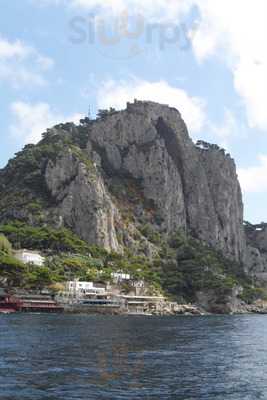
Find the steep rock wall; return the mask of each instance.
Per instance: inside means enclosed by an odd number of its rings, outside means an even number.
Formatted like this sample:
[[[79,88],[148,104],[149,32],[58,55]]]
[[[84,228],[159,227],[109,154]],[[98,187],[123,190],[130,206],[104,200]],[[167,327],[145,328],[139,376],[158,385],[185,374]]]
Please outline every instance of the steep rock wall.
[[[161,220],[160,230],[169,234],[178,229],[182,229],[205,241],[216,248],[223,251],[226,255],[240,261],[245,247],[245,241],[242,224],[243,218],[243,207],[241,193],[233,160],[220,151],[211,149],[205,150],[198,149],[189,137],[186,126],[179,112],[172,108],[150,102],[137,102],[128,105],[127,109],[104,119],[93,125],[87,147],[88,155],[100,163],[105,175],[112,176],[130,177],[138,180],[141,184],[145,198],[154,203]]]
[[[94,121],[88,121],[77,127],[73,124],[61,124],[49,131],[42,142],[35,146],[29,146],[24,150],[0,172],[0,187],[2,191],[0,216],[1,220],[8,220],[9,216],[35,223],[35,216],[27,209],[27,203],[38,200],[43,208],[43,221],[59,226],[64,225],[74,230],[81,238],[111,250],[122,251],[123,247],[130,247],[149,255],[155,251],[156,240],[150,240],[154,233],[169,236],[181,230],[204,241],[225,255],[237,261],[243,261],[246,246],[243,227],[243,211],[242,198],[235,167],[233,160],[216,146],[198,148],[190,138],[185,124],[178,110],[157,103],[136,101],[123,111],[110,113]],[[24,201],[17,201],[20,196]]]

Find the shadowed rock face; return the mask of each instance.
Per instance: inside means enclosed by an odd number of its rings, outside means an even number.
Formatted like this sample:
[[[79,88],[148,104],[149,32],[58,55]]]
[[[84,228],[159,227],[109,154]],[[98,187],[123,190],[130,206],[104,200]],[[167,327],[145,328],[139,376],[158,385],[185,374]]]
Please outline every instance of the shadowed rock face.
[[[124,246],[138,249],[141,243],[148,256],[154,251],[154,245],[142,235],[142,225],[148,224],[157,232],[167,235],[183,230],[203,240],[229,257],[242,262],[245,251],[245,240],[243,226],[243,209],[242,198],[234,161],[217,147],[199,148],[193,143],[188,134],[186,126],[178,111],[170,107],[150,102],[137,102],[128,105],[126,110],[114,113],[85,126],[87,141],[86,148],[82,150],[82,157],[70,146],[66,145],[53,159],[47,159],[42,168],[43,183],[50,197],[50,203],[45,214],[56,223],[72,228],[81,238],[105,247],[109,250],[121,251]],[[79,133],[80,127],[70,126],[71,134]],[[54,135],[62,135],[60,128],[53,128]],[[9,167],[1,172],[0,180],[8,171]],[[6,190],[9,184],[6,179],[4,186]],[[13,209],[14,214],[20,210]]]

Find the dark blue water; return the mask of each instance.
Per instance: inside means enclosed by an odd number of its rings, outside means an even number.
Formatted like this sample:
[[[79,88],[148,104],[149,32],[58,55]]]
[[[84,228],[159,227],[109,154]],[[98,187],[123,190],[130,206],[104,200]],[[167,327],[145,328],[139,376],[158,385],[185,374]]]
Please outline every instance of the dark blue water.
[[[92,399],[163,400],[167,399],[182,400],[197,399],[226,400],[267,399],[267,316],[208,317],[184,318],[77,316],[66,315],[25,315],[0,316],[0,399],[4,400],[77,399]]]

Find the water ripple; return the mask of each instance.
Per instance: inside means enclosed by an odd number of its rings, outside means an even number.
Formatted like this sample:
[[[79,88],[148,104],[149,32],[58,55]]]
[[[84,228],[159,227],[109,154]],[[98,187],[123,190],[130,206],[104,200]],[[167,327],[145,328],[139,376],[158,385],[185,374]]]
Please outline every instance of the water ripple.
[[[68,315],[18,315],[0,316],[0,399],[7,400],[156,400],[244,400],[267,399],[267,316],[241,316],[190,318],[179,318],[112,317]]]

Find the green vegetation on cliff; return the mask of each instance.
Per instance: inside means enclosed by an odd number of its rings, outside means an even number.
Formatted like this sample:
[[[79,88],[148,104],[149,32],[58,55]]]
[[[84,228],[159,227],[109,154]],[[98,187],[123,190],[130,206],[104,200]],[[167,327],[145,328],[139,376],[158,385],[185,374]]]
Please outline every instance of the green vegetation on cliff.
[[[15,286],[20,286],[23,281],[26,271],[26,266],[22,263],[12,256],[12,246],[8,239],[4,235],[0,234],[0,280],[4,282],[6,281],[8,285]]]
[[[96,245],[90,246],[67,229],[55,229],[51,227],[33,227],[17,221],[0,225],[0,276],[7,279],[9,285],[16,285],[31,288],[41,288],[57,282],[62,282],[76,278],[101,282],[106,282],[110,280],[112,272],[121,271],[130,274],[134,280],[142,280],[175,299],[182,298],[187,301],[195,301],[197,292],[213,289],[218,294],[233,288],[241,283],[246,287],[243,297],[245,301],[250,302],[252,298],[263,298],[264,292],[259,290],[253,290],[244,274],[240,265],[226,259],[218,253],[198,240],[186,236],[182,233],[178,233],[167,240],[154,233],[152,229],[145,227],[143,233],[155,238],[154,242],[160,244],[160,249],[158,255],[151,259],[133,254],[127,249],[124,254],[110,253]],[[22,264],[11,255],[11,242],[14,248],[26,248],[42,251],[46,256],[46,264],[42,267]]]
[[[76,127],[73,123],[59,124],[55,129],[49,129],[43,135],[43,139],[36,145],[31,144],[27,145],[11,159],[6,167],[0,171],[0,217],[2,221],[19,220],[29,224],[38,225],[44,222],[52,223],[47,216],[46,212],[50,207],[54,205],[45,180],[45,172],[49,161],[55,163],[58,158],[63,153],[68,150],[72,151],[74,157],[85,164],[89,171],[93,171],[93,165],[84,152],[88,138],[88,127],[82,126]]]
[[[163,288],[174,295],[180,294],[184,296],[188,299],[194,300],[195,294],[199,291],[203,291],[213,289],[219,292],[224,290],[231,289],[245,278],[241,265],[223,257],[223,255],[217,252],[199,240],[188,237],[180,233],[176,233],[162,248],[158,262],[159,272]]]
[[[57,229],[47,226],[38,227],[34,226],[30,226],[22,222],[14,221],[7,224],[0,225],[0,230],[12,243],[15,248],[24,248],[40,250],[48,250],[60,252],[72,252],[85,253],[89,251],[89,246],[69,230],[65,228]]]
[[[12,250],[12,246],[8,239],[4,236],[5,235],[0,234],[0,252],[5,252],[3,253],[11,254]]]
[[[3,252],[0,252],[0,279],[9,286],[22,286],[24,285],[24,281],[26,277],[27,271],[27,269],[25,265],[12,256]]]
[[[134,112],[116,113],[113,109],[100,111],[95,122],[85,118],[78,127],[71,123],[60,124],[44,133],[41,141],[36,145],[27,145],[0,173],[0,276],[10,284],[26,287],[41,287],[75,278],[108,282],[113,271],[121,271],[131,274],[134,280],[144,280],[149,284],[163,291],[171,297],[194,301],[198,292],[212,290],[219,294],[231,290],[239,284],[246,288],[242,296],[247,302],[262,294],[261,290],[254,289],[244,274],[242,266],[224,257],[213,248],[219,248],[239,261],[243,243],[241,205],[234,165],[218,148],[203,142],[198,144],[214,152],[198,151],[186,136],[179,115],[170,110],[150,104],[134,104]],[[42,267],[22,264],[13,257],[10,242],[14,249],[26,248],[42,252],[46,257],[46,264]],[[223,221],[217,209],[234,209],[228,221]],[[101,243],[118,251],[124,250],[123,255],[110,252],[92,243]],[[160,114],[156,129],[147,116],[155,116],[155,111]],[[207,183],[213,181],[216,194],[218,187],[223,195],[215,196]],[[179,232],[171,237],[177,226],[184,226],[189,235]],[[189,232],[206,239],[212,247],[190,236]],[[177,211],[177,199],[180,199],[181,211]],[[225,193],[229,199],[229,205],[224,203]],[[207,218],[212,232],[207,232]],[[219,173],[214,177],[211,166]],[[221,243],[216,243],[216,237],[222,238]],[[132,132],[136,133],[134,139],[128,135]],[[227,173],[221,174],[221,164]],[[181,184],[176,186],[171,184],[181,180]],[[239,232],[236,237],[228,232]],[[230,178],[224,184],[226,174]],[[220,166],[216,161],[219,156]]]

